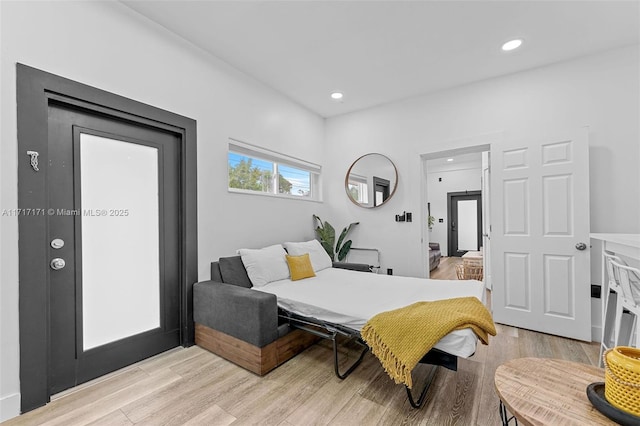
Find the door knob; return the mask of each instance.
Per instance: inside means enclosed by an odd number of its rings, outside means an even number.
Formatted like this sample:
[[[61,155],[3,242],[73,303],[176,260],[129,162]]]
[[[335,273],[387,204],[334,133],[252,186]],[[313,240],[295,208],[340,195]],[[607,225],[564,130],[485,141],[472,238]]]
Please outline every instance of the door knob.
[[[575,247],[576,249],[582,251],[586,249],[587,247],[586,243],[580,242],[575,245]]]
[[[59,270],[64,268],[66,264],[65,260],[61,258],[55,258],[51,260],[50,265],[51,269],[55,270]]]

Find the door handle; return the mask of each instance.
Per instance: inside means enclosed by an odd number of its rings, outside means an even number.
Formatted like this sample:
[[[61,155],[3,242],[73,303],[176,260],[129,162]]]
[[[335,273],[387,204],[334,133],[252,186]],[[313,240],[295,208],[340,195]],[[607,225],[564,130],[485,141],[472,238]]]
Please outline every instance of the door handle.
[[[586,243],[580,242],[575,245],[575,247],[576,249],[582,251],[586,249],[587,247]]]
[[[59,270],[64,268],[66,264],[65,260],[61,258],[55,258],[51,260],[50,265],[51,269],[55,270]]]

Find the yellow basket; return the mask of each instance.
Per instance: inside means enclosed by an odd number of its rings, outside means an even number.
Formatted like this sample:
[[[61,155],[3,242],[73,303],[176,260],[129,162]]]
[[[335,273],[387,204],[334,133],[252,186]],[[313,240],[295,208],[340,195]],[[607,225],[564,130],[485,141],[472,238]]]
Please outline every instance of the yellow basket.
[[[605,374],[605,398],[612,405],[624,411],[636,416],[640,416],[640,349],[622,346],[618,346],[605,352],[604,356]]]
[[[481,281],[483,280],[483,266],[471,266],[460,264],[456,265],[456,266],[456,275],[459,280],[468,280],[473,279]]]

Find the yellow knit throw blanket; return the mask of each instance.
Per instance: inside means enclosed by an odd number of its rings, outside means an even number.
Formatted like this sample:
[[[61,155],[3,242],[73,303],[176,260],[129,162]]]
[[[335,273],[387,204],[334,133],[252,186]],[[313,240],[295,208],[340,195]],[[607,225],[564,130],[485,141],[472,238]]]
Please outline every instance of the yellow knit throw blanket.
[[[385,370],[396,383],[404,383],[408,388],[412,387],[411,371],[428,351],[443,337],[452,331],[470,327],[484,344],[488,344],[488,334],[496,335],[495,326],[490,313],[476,297],[463,297],[429,302],[418,302],[402,308],[378,314],[369,320],[361,330],[361,336],[371,349],[373,354],[379,359]]]

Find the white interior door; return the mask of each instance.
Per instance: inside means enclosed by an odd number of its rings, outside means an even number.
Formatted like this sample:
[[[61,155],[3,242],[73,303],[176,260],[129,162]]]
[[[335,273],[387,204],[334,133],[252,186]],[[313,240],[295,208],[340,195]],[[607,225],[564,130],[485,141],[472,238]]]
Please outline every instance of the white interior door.
[[[492,304],[494,320],[504,324],[587,341],[591,340],[590,269],[589,242],[589,190],[587,129],[582,129],[571,134],[548,137],[533,137],[525,141],[501,141],[491,145],[492,228]]]
[[[482,210],[483,208],[482,217],[482,234],[483,256],[483,273],[485,285],[488,290],[492,289],[491,255],[492,254],[490,236],[491,229],[490,186],[489,152],[483,152],[482,165]]]

